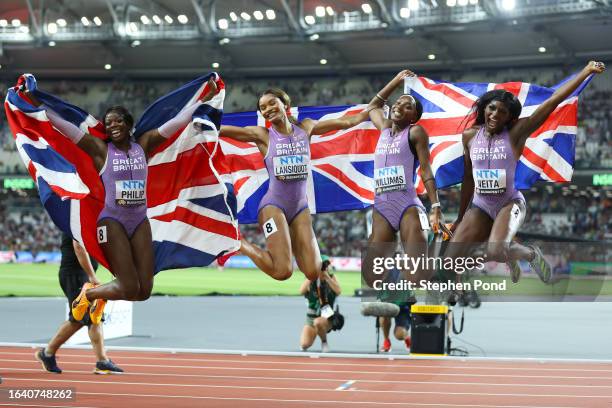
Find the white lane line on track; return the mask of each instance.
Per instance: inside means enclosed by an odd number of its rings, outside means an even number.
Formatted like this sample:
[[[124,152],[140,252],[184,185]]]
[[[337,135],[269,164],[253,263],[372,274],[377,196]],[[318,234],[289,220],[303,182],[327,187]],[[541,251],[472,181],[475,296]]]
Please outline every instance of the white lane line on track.
[[[504,405],[454,404],[432,403],[387,402],[344,401],[338,400],[315,400],[293,399],[250,398],[226,397],[192,396],[170,395],[142,394],[96,393],[92,392],[81,392],[78,394],[90,395],[136,397],[172,398],[179,399],[199,399],[225,401],[255,401],[275,403],[301,403],[324,404],[336,404],[365,405],[369,406],[376,405],[385,405],[411,407],[441,407],[464,408],[586,408],[584,407],[571,406],[527,405]]]
[[[364,383],[384,383],[414,385],[449,385],[472,386],[488,386],[511,387],[523,387],[542,388],[546,387],[559,388],[608,388],[612,389],[612,385],[585,385],[563,384],[530,384],[508,383],[457,382],[421,381],[378,380],[364,379],[360,379],[359,382]],[[174,377],[221,379],[254,380],[283,381],[301,381],[328,382],[333,381],[336,379],[324,378],[284,377],[268,377],[246,376],[224,375],[189,374],[171,373],[130,372],[125,372],[120,374],[125,377],[133,376]],[[42,369],[6,368],[0,367],[0,370],[20,372],[42,372]],[[62,370],[66,374],[92,374],[92,371]]]
[[[102,384],[128,385],[154,387],[167,387],[190,388],[196,387],[218,389],[229,388],[227,389],[289,391],[320,392],[331,392],[335,391],[327,388],[270,387],[250,386],[217,385],[161,383],[114,381],[107,381]],[[508,393],[488,393],[466,392],[444,392],[444,395],[467,396],[481,396],[490,397],[494,396],[513,397],[554,398],[570,398],[611,399],[612,395],[590,395],[548,394]],[[440,395],[440,391],[418,391],[396,390],[366,390],[360,389],[353,392],[381,394],[398,394],[417,395],[421,394],[428,395]],[[65,380],[56,380],[36,378],[17,378],[5,377],[4,380],[19,381],[30,381],[56,383],[65,383]],[[101,381],[70,380],[70,383],[90,384],[101,385]]]
[[[178,365],[162,365],[140,364],[122,364],[122,366],[129,367],[151,367],[155,368],[204,369],[229,370],[237,371],[238,370],[248,371],[269,372],[279,371],[284,372],[315,373],[343,373],[354,374],[356,370],[326,370],[304,369],[276,368],[242,367],[209,366],[195,365],[190,366]],[[393,371],[393,375],[414,376],[421,376],[426,375],[440,377],[472,377],[476,378],[485,377],[515,378],[560,379],[612,380],[612,377],[600,377],[569,376],[536,375],[519,375],[497,374],[472,374],[429,372],[416,372],[412,371]],[[384,375],[388,375],[390,371],[359,371],[358,374]],[[62,361],[61,364],[66,365],[90,365],[91,363],[72,362]],[[16,362],[39,363],[32,359],[30,360],[3,360],[3,362]]]
[[[192,354],[226,355],[259,356],[292,357],[307,358],[311,357],[324,359],[327,361],[331,359],[361,359],[374,360],[445,361],[466,361],[466,357],[450,356],[426,356],[370,354],[356,353],[333,353],[297,352],[285,351],[281,352],[257,350],[227,350],[151,347],[106,346],[106,350],[121,351],[150,352]],[[474,356],[469,358],[470,361],[501,362],[548,363],[582,363],[591,364],[612,363],[612,359],[566,358],[502,357],[486,357]],[[36,348],[47,347],[46,343],[0,342],[0,347]],[[91,350],[91,345],[64,345],[63,349],[86,350]]]
[[[336,391],[344,391],[350,388],[355,382],[354,380],[349,380],[338,387],[337,386]]]
[[[174,355],[166,357],[149,357],[121,356],[122,360],[129,359],[163,361],[170,359],[173,361],[212,362],[236,363],[251,364],[270,364],[307,365],[345,366],[399,368],[424,368],[449,369],[480,370],[499,370],[542,371],[581,372],[612,373],[612,367],[609,369],[593,369],[571,368],[525,367],[498,367],[480,366],[444,365],[402,364],[380,364],[340,363],[328,361],[320,362],[273,361],[255,360],[245,361],[247,360],[217,359],[181,358]],[[64,354],[63,358],[85,358],[91,361],[91,354],[85,354],[69,355]],[[30,356],[31,353],[7,352],[0,351],[0,355],[17,355]]]

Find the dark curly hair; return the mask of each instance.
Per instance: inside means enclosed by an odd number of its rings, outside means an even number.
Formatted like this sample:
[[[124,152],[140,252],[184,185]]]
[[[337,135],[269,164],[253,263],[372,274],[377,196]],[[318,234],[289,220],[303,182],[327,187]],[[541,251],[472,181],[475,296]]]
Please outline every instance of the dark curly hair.
[[[108,114],[111,113],[116,113],[121,116],[126,123],[129,127],[130,129],[133,128],[134,124],[134,119],[130,112],[125,108],[117,105],[118,106],[113,106],[107,109],[104,115],[104,120]]]
[[[522,110],[522,105],[515,95],[507,91],[499,89],[501,90],[491,90],[482,95],[473,105],[468,117],[476,113],[476,117],[473,122],[472,126],[476,125],[477,126],[483,125],[485,121],[485,109],[492,101],[499,101],[503,103],[510,112],[509,122],[504,125],[510,130],[516,119],[518,119]]]

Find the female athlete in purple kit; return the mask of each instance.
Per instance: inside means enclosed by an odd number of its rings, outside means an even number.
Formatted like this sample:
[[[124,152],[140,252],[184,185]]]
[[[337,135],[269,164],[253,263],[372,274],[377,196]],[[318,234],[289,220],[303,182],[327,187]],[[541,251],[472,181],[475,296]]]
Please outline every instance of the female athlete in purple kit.
[[[572,94],[589,75],[601,73],[606,69],[604,63],[590,61],[581,72],[562,86],[529,116],[519,119],[522,107],[520,101],[512,94],[503,90],[493,90],[482,95],[474,105],[473,109],[476,113],[476,118],[472,126],[463,132],[464,159],[465,167],[459,215],[454,227],[456,231],[450,243],[468,243],[487,242],[487,259],[509,263],[512,280],[518,282],[521,271],[516,260],[528,260],[542,281],[549,283],[552,277],[551,268],[539,248],[532,246],[524,246],[511,241],[524,221],[526,210],[525,197],[514,187],[514,178],[517,162],[530,135],[540,127],[559,104]],[[450,247],[445,255],[453,257],[462,255],[463,249],[456,245]]]
[[[72,314],[78,322],[89,311],[93,324],[100,324],[106,300],[147,300],[152,292],[154,260],[151,229],[147,216],[146,194],[147,160],[157,147],[189,123],[196,109],[215,95],[218,87],[212,77],[208,82],[208,91],[200,100],[186,107],[173,118],[158,128],[147,131],[135,142],[130,135],[135,121],[126,109],[120,106],[111,107],[105,112],[104,123],[107,137],[106,141],[86,133],[61,117],[49,107],[41,104],[28,90],[25,94],[37,105],[45,108],[47,117],[53,126],[90,156],[105,188],[105,198],[104,207],[97,220],[97,239],[109,264],[110,270],[115,279],[109,283],[94,287],[92,283],[85,283],[80,294],[72,304]]]
[[[429,160],[429,137],[423,128],[415,123],[419,120],[423,110],[422,105],[412,96],[408,94],[401,95],[390,109],[390,119],[386,119],[381,108],[393,92],[406,78],[415,75],[411,71],[405,70],[398,73],[370,102],[370,118],[381,134],[376,147],[374,163],[375,193],[372,230],[368,243],[368,248],[362,264],[362,276],[370,287],[376,278],[373,268],[375,258],[385,257],[394,251],[394,244],[398,230],[406,256],[416,258],[427,254],[427,230],[431,227],[436,231],[443,219],[435,182]],[[420,164],[422,177],[431,203],[431,210],[428,217],[425,208],[418,197],[414,184],[417,159]],[[427,271],[423,268],[418,271],[410,271],[414,274],[403,278],[411,280],[420,280]]]
[[[262,199],[258,209],[258,220],[267,240],[267,250],[262,249],[242,239],[240,252],[253,260],[257,267],[275,279],[280,280],[288,279],[292,274],[292,252],[299,268],[309,280],[317,279],[321,272],[321,258],[316,238],[314,234],[306,193],[307,179],[310,172],[310,139],[312,135],[319,135],[331,131],[350,128],[367,119],[368,115],[367,111],[334,119],[318,121],[307,118],[298,123],[290,114],[290,97],[281,89],[268,89],[259,98],[257,107],[266,121],[271,123],[270,128],[258,126],[237,127],[233,126],[221,126],[221,136],[245,142],[254,142],[263,156],[270,180],[268,190]]]

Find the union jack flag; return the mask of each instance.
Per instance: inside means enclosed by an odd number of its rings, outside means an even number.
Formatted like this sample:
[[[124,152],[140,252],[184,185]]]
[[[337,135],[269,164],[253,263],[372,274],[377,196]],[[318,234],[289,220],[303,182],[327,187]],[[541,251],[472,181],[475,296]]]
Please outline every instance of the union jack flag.
[[[155,255],[155,272],[166,269],[208,265],[218,257],[239,247],[237,222],[235,218],[235,202],[232,185],[223,183],[224,176],[216,168],[224,159],[218,145],[218,134],[225,92],[223,82],[216,76],[220,92],[211,100],[195,111],[191,123],[179,131],[156,150],[149,160],[147,187],[147,213],[152,227]],[[88,155],[68,140],[49,122],[44,109],[33,106],[19,90],[25,82],[35,96],[65,119],[95,137],[106,138],[103,124],[84,111],[36,88],[36,81],[32,75],[27,74],[20,77],[16,86],[8,90],[5,102],[6,114],[20,154],[30,174],[37,184],[43,205],[59,228],[83,244],[89,253],[106,266],[109,266],[97,242],[95,235],[97,218],[104,205],[104,187]],[[145,112],[135,128],[135,138],[148,129],[156,128],[174,116],[185,106],[194,102],[207,91],[206,83],[213,73],[196,79],[152,104]]]
[[[374,153],[379,133],[371,122],[364,122],[351,129],[313,136],[311,140],[311,175],[308,180],[307,189],[309,206],[312,213],[318,213],[369,208],[374,199],[373,162]],[[260,200],[267,191],[269,178],[260,152],[254,144],[235,141],[221,136],[221,146],[226,158],[226,173],[230,173],[237,199],[238,219],[241,224],[257,223],[257,210]],[[356,114],[365,109],[367,105],[355,106],[313,107],[292,108],[291,114],[299,120],[306,118],[322,120],[340,117],[346,114]],[[255,125],[269,126],[258,111],[224,115],[222,123],[226,125],[243,126]]]
[[[572,77],[551,88],[520,82],[496,83],[452,83],[436,81],[420,76],[413,87],[412,94],[423,103],[424,111],[419,124],[425,128],[430,137],[430,160],[438,188],[443,188],[461,183],[463,178],[463,148],[461,140],[463,130],[469,123],[466,117],[475,101],[485,92],[495,89],[504,89],[515,94],[523,106],[521,117],[529,116],[564,83]],[[312,213],[363,209],[371,205],[374,199],[373,160],[379,133],[370,122],[365,122],[354,128],[311,137],[312,166],[308,184],[309,205]],[[515,184],[518,189],[530,188],[537,180],[556,182],[571,182],[574,162],[578,95],[589,82],[590,77],[568,98],[560,104],[540,128],[533,133],[527,141],[522,155],[517,165]],[[230,173],[237,199],[239,221],[246,224],[257,222],[257,206],[267,190],[268,177],[261,155],[254,144],[238,142],[221,137],[221,146],[226,155],[227,165],[226,173]],[[299,120],[306,118],[322,120],[358,112],[364,109],[365,105],[350,106],[310,107],[292,108],[292,114]],[[269,126],[258,111],[224,115],[223,124],[242,126],[256,125]],[[417,168],[414,182],[420,195],[426,192]]]

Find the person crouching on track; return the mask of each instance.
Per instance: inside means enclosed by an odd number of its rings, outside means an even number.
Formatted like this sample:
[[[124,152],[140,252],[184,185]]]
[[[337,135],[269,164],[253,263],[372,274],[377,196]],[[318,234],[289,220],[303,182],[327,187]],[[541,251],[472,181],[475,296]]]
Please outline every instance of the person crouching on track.
[[[303,352],[312,346],[318,334],[321,340],[321,352],[329,352],[329,347],[327,340],[327,333],[333,330],[340,330],[338,319],[343,319],[337,311],[329,318],[322,316],[328,311],[333,309],[336,298],[341,292],[341,288],[336,278],[333,273],[333,268],[328,257],[323,254],[322,259],[323,270],[320,278],[312,281],[307,279],[301,284],[300,293],[307,299],[308,307],[306,321],[301,334],[300,346]]]

